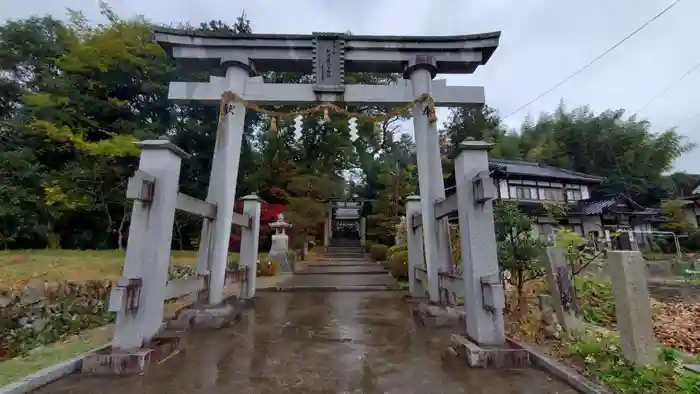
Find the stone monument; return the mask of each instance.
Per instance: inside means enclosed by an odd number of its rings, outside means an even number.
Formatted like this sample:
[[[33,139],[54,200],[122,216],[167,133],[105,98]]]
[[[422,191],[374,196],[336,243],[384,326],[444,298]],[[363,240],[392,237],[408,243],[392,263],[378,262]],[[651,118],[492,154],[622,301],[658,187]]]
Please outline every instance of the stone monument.
[[[270,228],[276,232],[272,236],[272,242],[270,251],[268,255],[270,261],[275,263],[279,272],[290,273],[294,271],[294,262],[289,260],[288,253],[289,248],[288,243],[289,238],[285,231],[293,225],[286,222],[283,213],[280,213],[277,220],[269,225]]]

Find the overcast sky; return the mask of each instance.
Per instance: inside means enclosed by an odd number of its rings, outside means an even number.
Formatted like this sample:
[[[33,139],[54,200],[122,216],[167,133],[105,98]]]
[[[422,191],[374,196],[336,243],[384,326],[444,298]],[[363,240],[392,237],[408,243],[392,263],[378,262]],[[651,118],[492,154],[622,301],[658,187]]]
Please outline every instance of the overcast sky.
[[[452,85],[484,85],[486,90],[487,103],[504,116],[554,85],[624,37],[675,0],[592,0],[584,1],[535,0],[235,0],[113,0],[108,2],[122,18],[140,14],[155,22],[172,23],[188,21],[194,23],[216,19],[232,23],[242,10],[246,11],[255,33],[308,33],[316,31],[351,31],[356,34],[411,35],[448,35],[502,31],[500,46],[487,65],[480,67],[474,75],[446,77]],[[552,111],[562,98],[569,107],[589,105],[596,111],[612,108],[625,108],[632,114],[700,61],[697,40],[700,35],[700,0],[683,0],[667,13],[584,72],[554,91],[506,120],[510,126],[517,127],[529,113],[533,118],[543,111]],[[641,111],[639,115],[650,120],[656,132],[678,125],[680,132],[697,143],[700,139],[700,69]],[[46,13],[62,17],[67,7],[83,11],[88,18],[100,21],[98,0],[0,0],[0,19],[13,19]],[[679,159],[675,168],[692,173],[700,173],[700,149]],[[445,111],[439,113],[442,122],[446,115]]]

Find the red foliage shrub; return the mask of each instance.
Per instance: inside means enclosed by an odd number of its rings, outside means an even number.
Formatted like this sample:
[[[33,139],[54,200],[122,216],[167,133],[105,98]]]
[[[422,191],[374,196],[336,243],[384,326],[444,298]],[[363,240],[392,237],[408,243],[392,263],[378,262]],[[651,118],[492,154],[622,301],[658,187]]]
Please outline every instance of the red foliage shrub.
[[[261,239],[269,239],[271,231],[268,225],[277,220],[279,214],[286,211],[286,206],[283,204],[271,204],[263,201],[261,205],[260,234]],[[234,227],[230,237],[229,248],[231,251],[238,252],[240,251],[241,231],[239,227]],[[242,213],[243,203],[239,200],[236,204],[234,210],[235,212]],[[260,246],[261,250],[264,250],[266,246],[269,247],[269,242],[260,242]]]

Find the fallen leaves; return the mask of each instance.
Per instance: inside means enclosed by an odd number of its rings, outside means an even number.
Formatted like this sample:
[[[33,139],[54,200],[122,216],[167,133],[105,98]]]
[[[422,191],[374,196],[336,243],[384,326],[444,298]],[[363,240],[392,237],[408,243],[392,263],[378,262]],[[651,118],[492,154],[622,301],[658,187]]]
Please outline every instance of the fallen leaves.
[[[672,302],[674,303],[660,303],[655,306],[659,309],[654,322],[654,333],[659,342],[666,346],[694,354],[700,354],[700,303]]]

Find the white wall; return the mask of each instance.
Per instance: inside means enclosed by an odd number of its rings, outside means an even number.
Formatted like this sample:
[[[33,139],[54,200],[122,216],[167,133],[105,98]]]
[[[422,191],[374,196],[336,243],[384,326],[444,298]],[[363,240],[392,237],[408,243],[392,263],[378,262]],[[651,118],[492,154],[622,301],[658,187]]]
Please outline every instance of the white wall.
[[[500,193],[501,198],[504,199],[508,198],[508,185],[506,179],[502,179],[498,181],[498,186]]]
[[[602,224],[601,220],[599,216],[583,216],[582,219],[582,224],[584,236],[588,237],[589,232],[593,231],[597,231],[599,234],[599,236],[603,236]]]
[[[583,200],[591,198],[590,197],[589,189],[587,185],[581,185],[581,190],[582,198]]]

